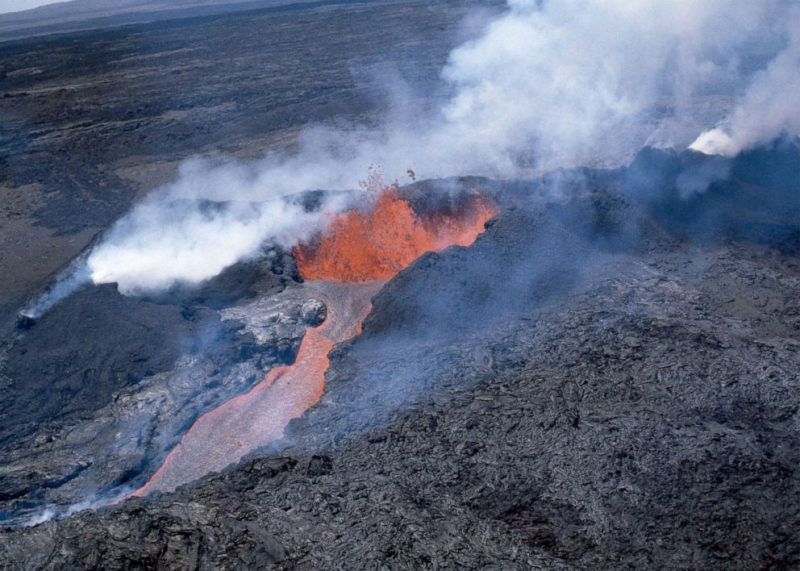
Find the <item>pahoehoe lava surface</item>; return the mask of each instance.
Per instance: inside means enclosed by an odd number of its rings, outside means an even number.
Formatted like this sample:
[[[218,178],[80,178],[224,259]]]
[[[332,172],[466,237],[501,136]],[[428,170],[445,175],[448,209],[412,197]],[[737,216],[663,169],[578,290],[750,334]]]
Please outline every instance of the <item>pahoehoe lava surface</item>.
[[[672,202],[680,175],[702,166],[702,156],[645,150],[627,170],[583,172],[564,187],[564,201],[535,204],[523,198],[542,181],[491,184],[509,208],[492,220],[474,245],[423,256],[378,292],[360,337],[333,349],[322,401],[288,426],[288,437],[233,467],[169,494],[158,494],[26,529],[0,532],[0,555],[8,567],[121,569],[141,567],[214,568],[458,568],[793,568],[800,565],[800,305],[798,148],[790,144],[742,156],[731,165],[730,176],[696,197]]]
[[[123,297],[113,285],[85,288],[33,323],[19,328],[5,356],[5,403],[0,415],[0,506],[0,519],[18,524],[49,509],[67,509],[71,505],[99,501],[140,482],[175,444],[198,415],[257,384],[271,367],[293,362],[308,322],[316,319],[305,311],[307,302],[293,276],[291,258],[283,272],[283,254],[274,251],[258,263],[234,266],[201,288],[188,291],[175,290],[156,299],[145,300]],[[218,309],[234,300],[246,304],[251,296],[266,298],[257,311],[258,322]]]

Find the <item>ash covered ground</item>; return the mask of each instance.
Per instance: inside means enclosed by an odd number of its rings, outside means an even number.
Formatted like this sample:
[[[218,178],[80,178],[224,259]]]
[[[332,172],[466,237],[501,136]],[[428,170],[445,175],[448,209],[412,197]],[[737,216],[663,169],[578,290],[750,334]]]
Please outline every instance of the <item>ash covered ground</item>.
[[[3,106],[2,263],[0,465],[0,560],[5,568],[309,568],[627,568],[780,569],[800,567],[800,150],[791,137],[747,151],[732,159],[646,147],[617,169],[564,169],[521,181],[468,177],[420,181],[398,191],[420,213],[452,210],[477,191],[493,200],[499,211],[473,245],[425,254],[379,289],[359,336],[332,349],[322,399],[287,427],[285,438],[249,454],[241,463],[181,487],[107,505],[142,486],[199,416],[254,387],[269,369],[294,362],[307,330],[328,317],[318,294],[304,283],[289,250],[268,244],[255,261],[242,261],[202,284],[144,296],[123,296],[113,284],[83,287],[34,321],[17,315],[145,191],[171,178],[181,158],[208,149],[243,157],[292,143],[304,122],[345,118],[369,123],[377,112],[376,92],[357,88],[352,69],[401,70],[421,86],[431,84],[457,36],[439,33],[466,13],[468,5],[378,2],[297,8],[304,15],[256,12],[15,42],[0,46]],[[304,196],[309,210],[331,192]],[[268,51],[276,59],[271,67],[259,55]]]

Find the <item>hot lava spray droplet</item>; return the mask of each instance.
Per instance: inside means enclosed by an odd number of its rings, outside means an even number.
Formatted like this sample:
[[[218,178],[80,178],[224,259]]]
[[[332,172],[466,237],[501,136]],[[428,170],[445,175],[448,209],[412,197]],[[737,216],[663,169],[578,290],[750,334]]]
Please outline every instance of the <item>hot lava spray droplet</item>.
[[[483,229],[484,223],[497,212],[491,202],[477,195],[455,213],[419,216],[408,202],[399,196],[398,187],[381,187],[371,209],[350,211],[334,217],[325,232],[311,244],[299,246],[294,253],[300,273],[308,283],[328,304],[328,318],[320,328],[307,330],[294,365],[272,369],[250,392],[234,398],[199,418],[149,481],[133,495],[142,495],[154,490],[167,491],[236,462],[249,453],[282,436],[285,426],[319,400],[323,390],[325,373],[329,365],[328,354],[333,346],[360,333],[361,323],[370,310],[370,299],[384,283],[425,252],[441,250],[451,245],[470,245]]]

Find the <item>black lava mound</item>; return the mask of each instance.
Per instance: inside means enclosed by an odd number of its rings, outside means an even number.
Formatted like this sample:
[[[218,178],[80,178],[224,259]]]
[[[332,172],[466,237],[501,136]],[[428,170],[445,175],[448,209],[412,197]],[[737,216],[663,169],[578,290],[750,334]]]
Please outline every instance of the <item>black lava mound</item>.
[[[506,207],[472,246],[423,256],[380,290],[360,337],[334,348],[322,401],[288,426],[286,438],[233,467],[169,494],[138,499],[29,528],[0,532],[0,557],[9,568],[181,569],[296,568],[790,569],[800,567],[800,359],[800,154],[795,144],[785,143],[731,160],[645,149],[628,169],[561,173],[541,180],[505,183],[469,179],[464,186],[486,188]],[[535,192],[544,185],[551,187],[546,200]]]

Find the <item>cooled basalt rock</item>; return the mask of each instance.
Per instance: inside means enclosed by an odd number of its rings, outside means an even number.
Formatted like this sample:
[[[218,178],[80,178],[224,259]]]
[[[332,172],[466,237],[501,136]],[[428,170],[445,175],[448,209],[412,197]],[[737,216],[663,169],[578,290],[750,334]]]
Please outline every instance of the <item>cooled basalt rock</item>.
[[[321,324],[325,321],[327,314],[327,308],[323,302],[319,300],[309,300],[301,305],[300,315],[305,323],[310,326],[315,327]]]
[[[8,523],[17,524],[66,513],[79,507],[104,504],[141,486],[198,416],[256,385],[273,366],[293,363],[309,321],[317,320],[325,308],[309,302],[304,291],[284,272],[283,254],[254,263],[237,265],[198,288],[175,290],[156,299],[122,297],[113,285],[84,288],[17,333],[7,350],[2,372],[6,375],[5,406],[0,416],[3,446],[0,452],[0,516]],[[251,298],[258,298],[257,308],[246,305]]]
[[[797,402],[800,346],[796,302],[800,279],[779,259],[735,246],[710,250],[690,248],[643,259],[607,257],[604,271],[572,290],[567,298],[536,306],[481,329],[455,333],[444,343],[396,337],[392,345],[366,330],[358,340],[334,352],[324,400],[293,425],[294,438],[271,453],[166,497],[129,501],[114,507],[2,536],[7,558],[46,568],[74,565],[109,568],[122,561],[199,568],[259,564],[279,567],[439,567],[572,568],[633,566],[727,568],[792,567],[800,562],[800,545],[792,531],[800,524],[796,502],[800,488],[795,468],[800,460]],[[409,268],[424,282],[436,278],[437,264]],[[414,291],[394,282],[394,297]],[[441,268],[458,251],[443,252]]]
[[[334,348],[322,401],[288,426],[288,437],[235,466],[170,494],[138,499],[31,528],[0,532],[0,556],[13,568],[117,568],[155,566],[210,569],[245,567],[300,568],[685,568],[728,569],[793,568],[800,565],[800,476],[800,304],[800,276],[793,202],[738,211],[736,224],[707,225],[701,240],[687,241],[697,221],[675,226],[676,212],[626,192],[623,171],[594,178],[564,201],[541,208],[539,202],[499,214],[473,246],[421,257],[373,297],[373,310],[358,338]],[[771,188],[744,181],[741,172],[724,193],[688,198],[698,208],[724,213],[725,199],[741,205]],[[741,233],[749,218],[770,228],[770,232]]]

